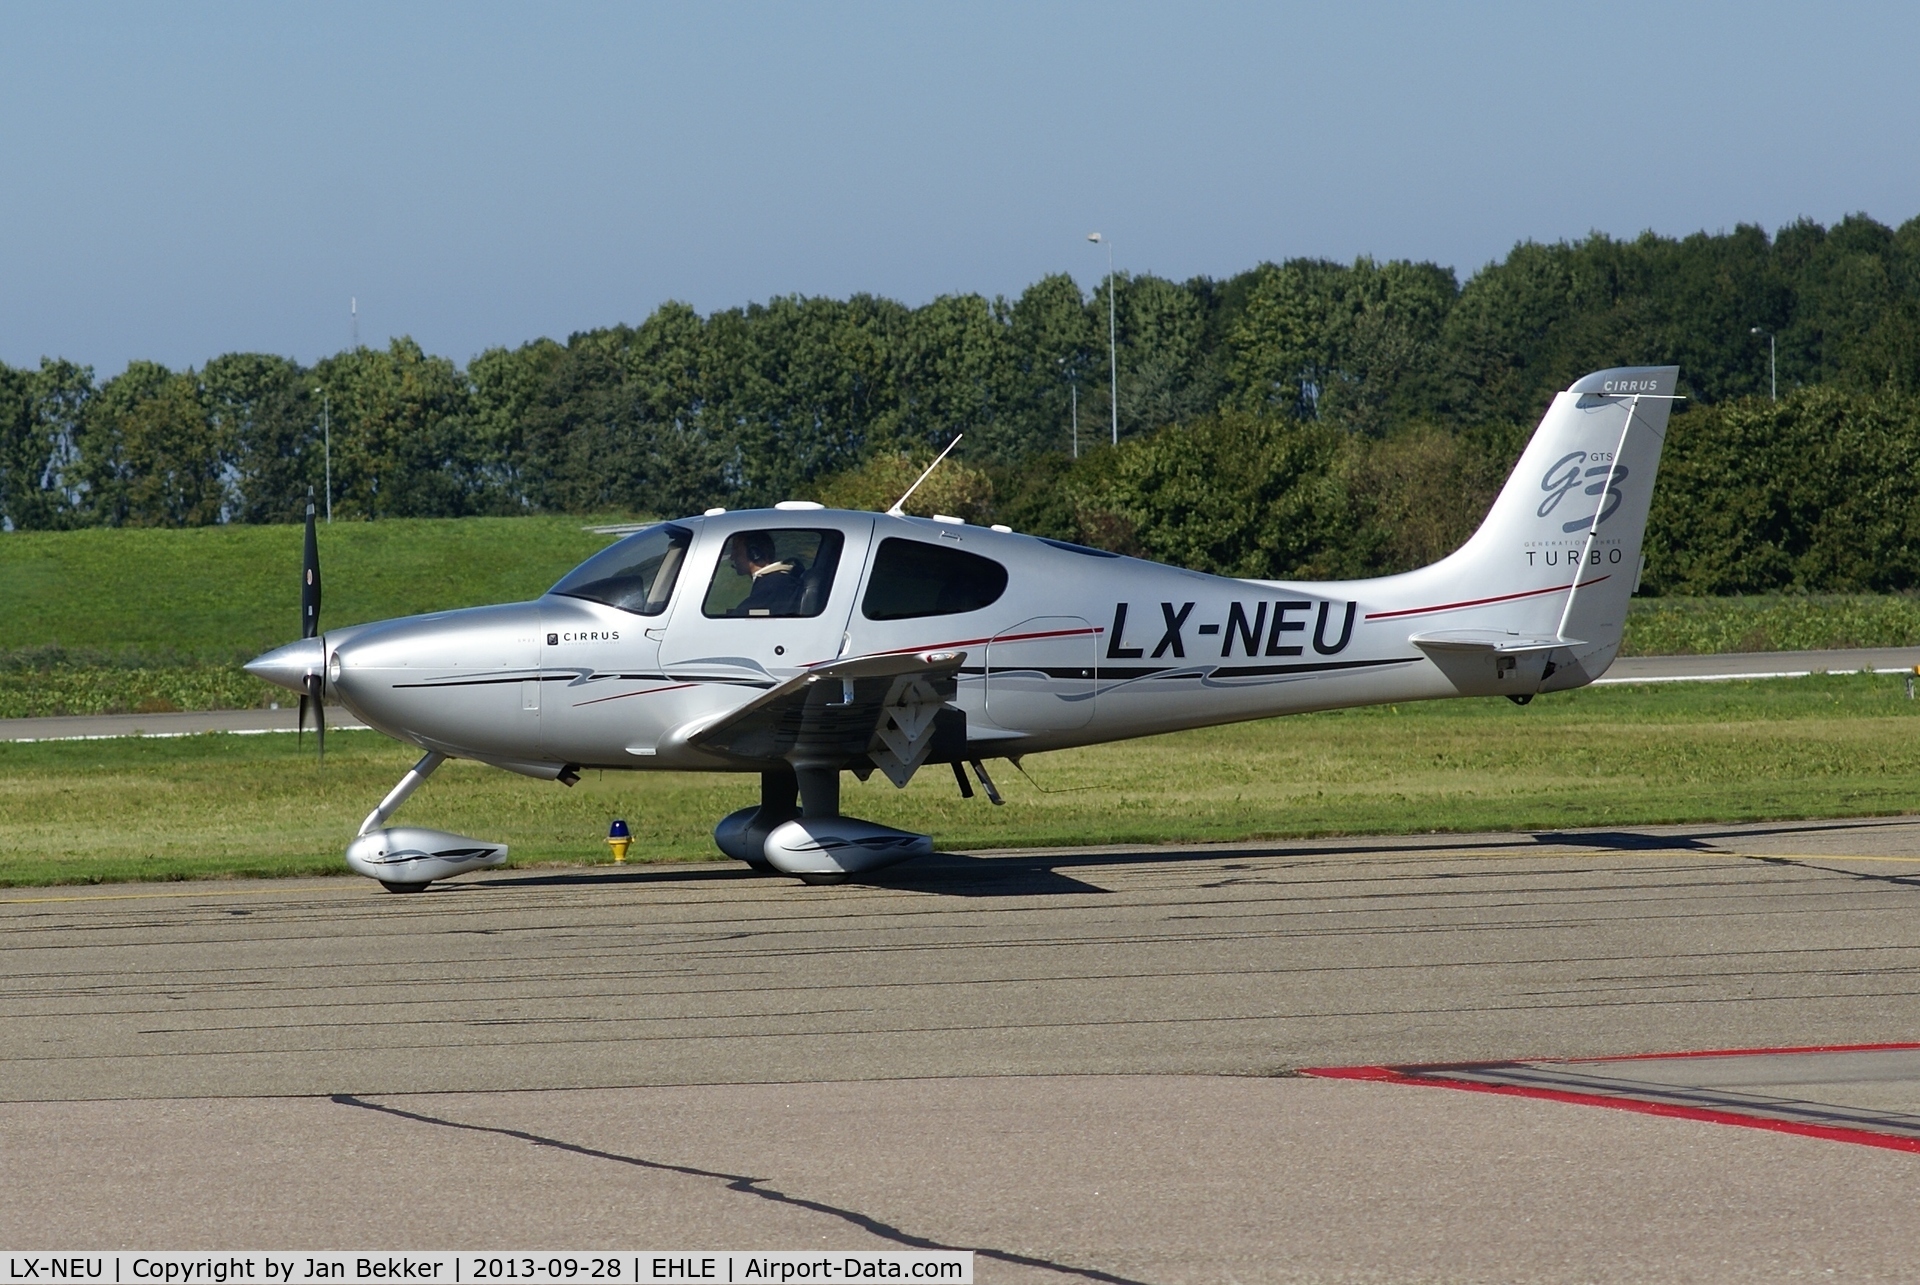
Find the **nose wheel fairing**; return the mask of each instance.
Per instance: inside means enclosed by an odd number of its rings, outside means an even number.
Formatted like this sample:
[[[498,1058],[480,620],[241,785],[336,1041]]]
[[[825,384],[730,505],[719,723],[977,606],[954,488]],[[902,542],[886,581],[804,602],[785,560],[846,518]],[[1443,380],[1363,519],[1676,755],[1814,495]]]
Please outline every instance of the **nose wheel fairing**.
[[[505,863],[509,846],[427,828],[415,827],[394,827],[375,830],[356,837],[346,848],[346,863],[357,873],[373,878],[394,890],[420,888],[433,881]]]
[[[389,891],[417,891],[434,881],[478,869],[504,864],[508,855],[507,845],[422,827],[387,827],[383,824],[448,757],[432,750],[415,764],[366,818],[345,853],[348,866],[356,872],[381,882]]]

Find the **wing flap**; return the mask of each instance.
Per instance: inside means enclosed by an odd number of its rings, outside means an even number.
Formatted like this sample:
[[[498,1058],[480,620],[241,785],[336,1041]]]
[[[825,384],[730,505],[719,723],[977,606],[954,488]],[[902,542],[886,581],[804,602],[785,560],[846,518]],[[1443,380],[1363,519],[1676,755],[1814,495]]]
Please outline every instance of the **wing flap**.
[[[794,677],[717,719],[705,718],[678,728],[662,742],[662,751],[674,744],[726,760],[765,762],[773,760],[837,765],[879,750],[891,755],[904,746],[914,767],[925,757],[932,733],[932,714],[920,717],[915,706],[942,707],[956,695],[956,676],[967,655],[962,651],[855,657],[827,662]]]

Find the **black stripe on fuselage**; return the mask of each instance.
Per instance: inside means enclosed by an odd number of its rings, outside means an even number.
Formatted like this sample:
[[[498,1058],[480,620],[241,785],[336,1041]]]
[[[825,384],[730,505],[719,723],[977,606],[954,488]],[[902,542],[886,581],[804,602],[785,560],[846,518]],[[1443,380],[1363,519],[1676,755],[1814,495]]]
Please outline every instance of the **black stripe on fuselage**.
[[[1403,657],[1366,660],[1338,661],[1267,665],[1221,666],[1212,670],[1208,677],[1217,678],[1268,676],[1301,673],[1312,673],[1371,668],[1420,662],[1424,657]]]
[[[1209,670],[1202,666],[1123,666],[1101,665],[1096,671],[1085,667],[1009,666],[1000,673],[1040,674],[1055,679],[1093,679],[1116,682],[1158,678],[1229,678],[1279,676],[1293,674],[1318,673],[1416,663],[1421,657],[1258,665],[1218,666]],[[964,667],[958,671],[962,675],[985,676],[986,668]]]
[[[510,684],[528,681],[577,683],[625,681],[698,682],[748,686],[769,689],[778,685],[777,680],[743,678],[734,676],[669,675],[662,673],[640,673],[598,674],[585,677],[563,673],[498,678],[442,680],[392,685],[397,689],[442,688]]]

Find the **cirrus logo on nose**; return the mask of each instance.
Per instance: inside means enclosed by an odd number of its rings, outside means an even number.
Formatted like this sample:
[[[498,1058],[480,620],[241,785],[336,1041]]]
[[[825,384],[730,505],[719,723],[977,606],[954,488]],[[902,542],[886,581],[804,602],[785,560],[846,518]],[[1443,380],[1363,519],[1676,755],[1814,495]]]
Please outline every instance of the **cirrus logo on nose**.
[[[1539,517],[1547,517],[1571,491],[1582,489],[1589,496],[1600,497],[1604,495],[1597,517],[1590,516],[1563,523],[1563,531],[1570,534],[1605,522],[1618,508],[1624,497],[1618,484],[1628,476],[1629,470],[1618,462],[1582,467],[1590,457],[1590,452],[1579,450],[1565,455],[1547,470],[1540,487],[1549,494],[1536,511]],[[1582,488],[1582,483],[1594,479]]]
[[[546,634],[546,646],[557,646],[563,643],[617,641],[621,636],[619,631],[575,631],[566,633],[550,632]]]

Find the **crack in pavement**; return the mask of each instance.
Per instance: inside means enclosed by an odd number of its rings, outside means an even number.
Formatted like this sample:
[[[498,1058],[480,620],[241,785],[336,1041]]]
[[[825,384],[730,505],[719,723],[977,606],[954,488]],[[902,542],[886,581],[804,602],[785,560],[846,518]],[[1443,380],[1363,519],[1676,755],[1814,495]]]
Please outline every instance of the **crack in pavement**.
[[[475,1124],[428,1115],[372,1101],[352,1094],[332,1094],[329,1099],[336,1104],[363,1109],[421,1123],[458,1130],[497,1135],[590,1158],[609,1161],[638,1168],[724,1182],[729,1190],[836,1218],[879,1237],[917,1249],[973,1252],[976,1256],[1116,1285],[1149,1285],[1144,1282],[1092,1268],[1084,1268],[1005,1250],[973,1246],[952,1245],[914,1234],[860,1212],[793,1195],[763,1185],[764,1179],[620,1154],[512,1128]]]

